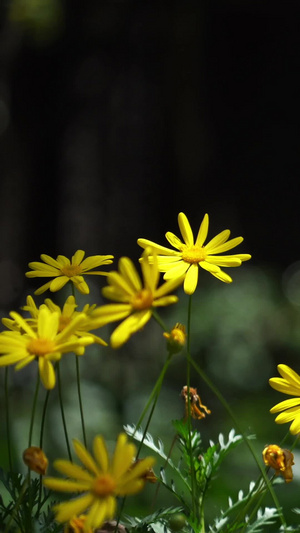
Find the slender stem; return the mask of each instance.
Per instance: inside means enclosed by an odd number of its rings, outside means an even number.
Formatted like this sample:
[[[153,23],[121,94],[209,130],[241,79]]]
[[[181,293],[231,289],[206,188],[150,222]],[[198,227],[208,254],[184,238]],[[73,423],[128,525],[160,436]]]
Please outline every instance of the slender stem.
[[[152,390],[147,402],[137,423],[135,431],[133,435],[133,437],[140,426],[153,400],[156,396],[158,397],[163,381],[165,375],[170,363],[172,355],[168,354],[167,360],[165,362],[162,370]]]
[[[86,435],[84,418],[82,401],[81,390],[80,379],[79,360],[79,356],[75,355],[76,365],[76,372],[77,386],[78,396],[80,411],[81,421],[83,436],[84,444],[86,448],[87,446],[87,442]]]
[[[191,294],[188,301],[187,329],[187,368],[186,383],[187,389],[188,411],[187,421],[188,427],[188,443],[189,449],[188,451],[190,459],[191,477],[191,486],[192,506],[193,516],[196,518],[198,508],[196,500],[196,476],[195,471],[193,454],[192,447],[192,436],[191,438],[192,430],[191,414],[190,395],[190,383],[191,367],[190,363],[191,357],[190,349],[191,327],[191,320],[192,298]]]
[[[57,370],[58,386],[59,398],[61,413],[63,426],[65,437],[68,454],[70,460],[72,463],[72,457],[71,452],[68,435],[65,417],[63,403],[62,392],[61,383],[60,368],[59,361],[57,365]]]
[[[43,445],[43,441],[45,422],[45,418],[48,402],[51,390],[47,390],[47,392],[45,398],[43,409],[42,416],[40,432],[40,441],[39,446],[42,450]]]
[[[40,382],[39,372],[38,370],[36,385],[34,394],[33,403],[32,407],[30,424],[28,442],[28,447],[30,447],[32,443],[32,438],[34,422],[35,414],[36,410],[37,402],[38,395]]]
[[[46,394],[43,408],[41,424],[40,433],[40,439],[39,446],[42,450],[43,446],[43,440],[45,423],[46,413],[49,398],[51,390],[47,390]],[[42,506],[41,502],[42,494],[42,475],[40,475],[39,484],[39,489],[38,502],[36,515],[38,518],[39,512]]]
[[[8,448],[9,468],[11,473],[13,470],[12,456],[11,445],[10,426],[9,405],[8,381],[8,374],[9,370],[8,367],[5,367],[5,404],[6,420],[6,424],[7,442]]]
[[[83,410],[82,397],[81,392],[80,375],[79,364],[79,360],[77,355],[75,355],[76,367],[76,373],[77,387],[79,404],[81,421],[82,430],[84,443],[85,447],[87,447],[87,443],[85,426]],[[72,294],[76,302],[75,292],[75,288],[73,283],[71,283],[71,286]]]
[[[231,418],[236,428],[243,438],[259,469],[269,491],[277,510],[282,524],[285,529],[286,527],[286,523],[278,500],[272,485],[266,473],[257,456],[253,446],[251,442],[247,437],[242,429],[233,412],[229,405],[221,393],[218,389],[206,375],[204,371],[196,364],[194,360],[190,358],[191,365],[192,365],[203,380],[209,387],[219,400],[226,410]]]

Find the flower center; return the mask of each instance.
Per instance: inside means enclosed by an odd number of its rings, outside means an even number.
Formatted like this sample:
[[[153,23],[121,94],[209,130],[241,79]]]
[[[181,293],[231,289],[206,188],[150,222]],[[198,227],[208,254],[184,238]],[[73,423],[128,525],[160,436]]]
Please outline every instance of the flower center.
[[[142,289],[142,290],[135,294],[132,299],[131,302],[133,309],[137,311],[149,308],[151,307],[153,300],[152,292],[150,290],[146,289]]]
[[[193,246],[185,248],[182,252],[182,257],[183,261],[190,263],[198,263],[206,260],[207,255],[204,247],[198,247],[194,245]]]
[[[82,269],[80,265],[66,265],[60,269],[62,274],[70,278],[76,276],[80,275],[82,271]]]
[[[51,340],[49,339],[40,338],[36,339],[31,339],[27,346],[27,349],[30,354],[38,357],[42,357],[46,355],[55,351],[55,343]]]
[[[113,478],[108,474],[104,474],[104,475],[98,477],[95,481],[93,485],[92,490],[97,497],[105,497],[113,493],[115,489],[116,485],[116,484]]]

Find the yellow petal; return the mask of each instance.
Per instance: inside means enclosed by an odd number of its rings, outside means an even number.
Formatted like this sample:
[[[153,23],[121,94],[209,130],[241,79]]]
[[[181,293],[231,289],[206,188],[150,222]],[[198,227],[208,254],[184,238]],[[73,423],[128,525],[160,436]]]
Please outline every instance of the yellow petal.
[[[145,239],[141,239],[141,238],[137,240],[138,245],[146,249],[147,247],[151,247],[155,253],[163,255],[172,256],[176,255],[179,253],[177,251],[173,250],[155,243],[152,241]]]
[[[74,449],[77,456],[86,468],[92,472],[97,476],[101,475],[100,474],[100,471],[96,463],[91,455],[84,446],[81,442],[74,438],[73,443]]]
[[[54,388],[56,380],[55,376],[55,372],[52,363],[49,361],[44,357],[39,357],[39,371],[41,380],[44,386],[47,390],[50,390]]]
[[[82,250],[77,250],[73,256],[72,255],[71,264],[74,265],[79,265],[82,261],[85,255],[85,252]]]
[[[190,247],[194,245],[194,238],[192,230],[189,222],[185,214],[181,212],[178,216],[178,223],[180,230],[181,234],[186,245]]]
[[[195,245],[198,247],[202,247],[207,237],[209,224],[209,219],[208,214],[205,214],[200,226],[196,240]]]
[[[70,278],[66,276],[62,275],[55,278],[55,279],[50,282],[50,286],[49,287],[51,292],[56,292],[58,291],[66,285],[70,280]]]
[[[109,465],[109,459],[107,450],[104,439],[100,436],[96,436],[94,439],[93,444],[93,449],[94,455],[97,461],[100,466],[102,472],[107,472]]]
[[[63,523],[68,521],[75,515],[79,515],[91,505],[95,499],[92,494],[88,493],[70,501],[66,502],[56,505],[53,509],[56,514],[56,520]]]
[[[143,328],[150,319],[152,314],[150,310],[146,310],[139,312],[135,313],[123,321],[114,331],[110,339],[111,345],[114,349],[118,348],[122,345],[137,331]]]
[[[113,458],[112,467],[112,471],[113,477],[117,479],[122,477],[122,476],[129,468],[132,464],[136,454],[136,448],[134,444],[127,442],[127,437],[125,433],[121,433],[118,438]]]
[[[194,293],[196,289],[198,281],[198,277],[199,269],[197,264],[192,264],[188,270],[185,277],[184,281],[184,285],[183,285],[185,293],[190,295]]]
[[[54,463],[54,468],[59,472],[67,476],[76,480],[92,482],[94,478],[92,477],[90,473],[80,466],[70,462],[66,460],[55,460]]]
[[[185,248],[185,244],[174,234],[171,232],[167,232],[165,236],[168,241],[171,245],[172,246],[178,250],[182,251],[183,248]]]

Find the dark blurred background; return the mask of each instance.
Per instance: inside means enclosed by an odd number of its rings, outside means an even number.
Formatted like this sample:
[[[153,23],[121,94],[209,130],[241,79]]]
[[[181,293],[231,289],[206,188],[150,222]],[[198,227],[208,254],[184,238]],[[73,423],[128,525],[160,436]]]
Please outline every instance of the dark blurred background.
[[[38,260],[40,253],[71,256],[79,247],[91,254],[127,255],[136,260],[141,252],[135,241],[140,236],[165,244],[164,234],[168,230],[178,233],[177,212],[185,211],[196,233],[205,212],[210,213],[210,237],[228,227],[234,236],[243,235],[246,242],[237,249],[254,255],[241,269],[230,269],[235,282],[227,287],[203,272],[194,306],[194,353],[234,406],[249,431],[258,434],[258,454],[265,443],[281,439],[288,427],[276,426],[267,410],[283,397],[268,388],[268,378],[276,374],[276,364],[285,362],[300,372],[300,251],[299,232],[300,102],[299,60],[300,56],[300,1],[272,2],[263,0],[131,1],[12,0],[1,4],[0,55],[0,151],[1,155],[0,198],[0,304],[2,316],[24,304],[26,295],[40,285],[23,277],[29,261]],[[138,417],[163,361],[153,358],[153,349],[160,351],[159,341],[152,341],[158,329],[149,324],[146,337],[138,336],[118,353],[104,353],[98,373],[86,371],[86,403],[94,402],[93,390],[98,396],[100,432],[108,427],[112,435],[122,424]],[[181,417],[180,393],[185,362],[174,364],[163,401],[167,417]],[[207,389],[205,403],[213,406],[214,418],[203,427],[210,439],[220,430],[230,430],[230,422]],[[172,316],[186,321],[186,301]],[[161,435],[165,424],[159,416],[156,423]],[[22,390],[22,377],[19,373],[15,386]],[[100,300],[98,280],[93,289]],[[114,424],[109,409],[117,413]]]

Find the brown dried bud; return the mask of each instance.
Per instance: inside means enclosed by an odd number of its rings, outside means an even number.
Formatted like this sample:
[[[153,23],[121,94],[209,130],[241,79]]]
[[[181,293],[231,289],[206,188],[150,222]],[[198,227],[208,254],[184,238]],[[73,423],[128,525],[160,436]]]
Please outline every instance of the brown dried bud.
[[[23,453],[23,460],[25,464],[29,467],[29,469],[41,475],[45,475],[47,470],[48,464],[48,460],[46,456],[41,448],[34,446],[27,448]]]

